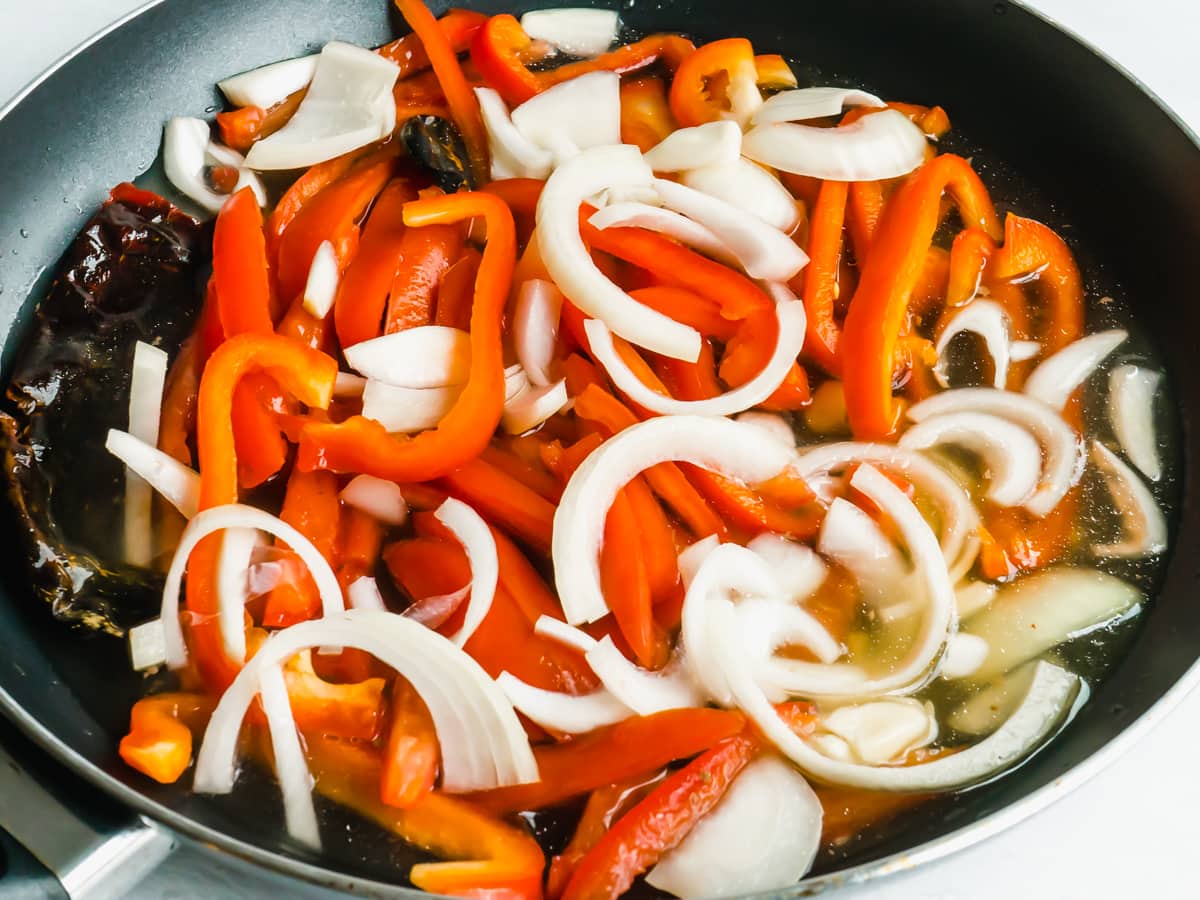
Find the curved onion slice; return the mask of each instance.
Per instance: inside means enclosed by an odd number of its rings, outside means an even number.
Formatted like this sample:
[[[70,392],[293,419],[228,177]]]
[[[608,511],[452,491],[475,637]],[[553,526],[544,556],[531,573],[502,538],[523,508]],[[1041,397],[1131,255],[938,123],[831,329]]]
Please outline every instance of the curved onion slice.
[[[530,380],[523,367],[518,363],[505,369],[505,402],[513,400],[519,394],[531,386]]]
[[[362,393],[362,416],[379,422],[390,433],[413,433],[436,427],[454,405],[462,389],[462,385],[428,388],[414,388],[398,387],[368,378]]]
[[[539,200],[536,214],[538,249],[552,279],[583,313],[602,320],[610,330],[634,344],[660,354],[693,362],[700,356],[701,338],[697,331],[639,303],[601,273],[594,263],[580,236],[578,218],[580,205],[589,197],[603,189],[653,187],[653,174],[636,147],[619,145],[588,150],[557,168],[547,181]]]
[[[784,598],[790,601],[803,601],[813,594],[823,583],[828,573],[828,568],[819,555],[806,545],[786,539],[780,535],[765,532],[748,541],[746,547],[759,556],[768,564]]]
[[[982,458],[988,483],[987,498],[995,504],[1005,507],[1018,506],[1030,498],[1038,488],[1042,467],[1041,449],[1035,439],[1023,428],[1001,417],[987,413],[961,411],[927,418],[912,426],[900,437],[899,446],[920,451],[945,445],[961,447]]]
[[[788,235],[754,215],[727,202],[695,189],[663,179],[656,179],[653,185],[666,207],[688,217],[710,229],[736,256],[747,273],[753,278],[774,281],[788,281],[808,263],[808,257]]]
[[[553,640],[584,654],[596,646],[597,641],[582,630],[550,616],[541,615],[535,624],[535,633]]]
[[[892,697],[839,707],[821,716],[822,727],[843,740],[857,761],[872,765],[880,765],[902,759],[911,751],[926,746],[937,738],[938,730],[937,722],[930,705],[909,697]]]
[[[262,206],[267,202],[265,189],[258,177],[244,167],[244,158],[234,150],[213,142],[209,125],[201,119],[182,117],[170,119],[164,131],[163,161],[165,174],[172,185],[208,212],[218,212],[230,195],[217,193],[208,184],[205,172],[209,164],[230,165],[240,170],[234,192],[249,185]]]
[[[182,668],[187,659],[178,606],[180,587],[190,554],[200,541],[209,535],[219,531],[242,528],[264,531],[287,543],[306,566],[315,583],[322,601],[324,616],[331,616],[343,610],[343,597],[337,578],[329,564],[309,540],[293,527],[260,509],[239,504],[230,504],[207,509],[194,516],[182,533],[164,583],[161,612],[166,646],[166,661],[171,668]],[[242,627],[241,607],[236,610],[237,629]]]
[[[258,170],[295,169],[316,164],[391,136],[396,124],[396,109],[392,91],[400,71],[398,66],[376,53],[353,45],[334,41],[325,45],[319,56],[309,89],[293,116],[282,129],[254,144],[247,156],[246,166]]]
[[[589,224],[601,230],[611,227],[624,226],[640,227],[672,238],[712,258],[728,264],[737,265],[737,260],[728,246],[708,228],[674,211],[645,203],[635,202],[612,203],[599,210],[589,218]]]
[[[1100,442],[1094,441],[1091,448],[1093,459],[1105,479],[1106,484],[1119,512],[1126,538],[1118,542],[1093,546],[1093,552],[1101,557],[1142,558],[1160,554],[1166,549],[1167,527],[1165,516],[1148,488],[1134,471]]]
[[[937,362],[933,368],[934,377],[942,387],[949,387],[947,368],[947,348],[955,336],[964,332],[973,332],[982,338],[993,364],[993,386],[998,389],[1005,389],[1011,357],[1010,321],[1007,312],[997,303],[990,300],[976,299],[956,313],[939,336],[936,344]]]
[[[739,156],[730,163],[693,168],[682,174],[682,184],[724,201],[761,219],[768,224],[786,233],[790,233],[800,220],[796,200],[776,176],[759,166]]]
[[[460,588],[448,593],[425,597],[406,608],[401,614],[405,617],[417,622],[433,630],[439,629],[458,609],[470,593],[470,583]]]
[[[107,435],[105,448],[143,479],[186,517],[190,518],[196,514],[199,503],[200,477],[198,473],[150,444],[140,441],[126,432],[110,429]]]
[[[1024,393],[1038,399],[1055,410],[1061,412],[1070,396],[1120,344],[1127,340],[1128,334],[1124,329],[1113,329],[1087,336],[1072,343],[1060,350],[1038,365],[1028,378],[1023,389]]]
[[[338,372],[335,381],[333,397],[339,399],[361,398],[368,380],[356,374],[344,372]]]
[[[530,382],[536,386],[546,386],[552,383],[549,372],[555,353],[563,296],[554,284],[542,279],[531,279],[524,282],[518,291],[513,320],[513,339],[516,355]]]
[[[217,563],[215,588],[218,601],[218,620],[225,652],[232,660],[243,661],[246,654],[244,605],[250,600],[250,574],[254,555],[264,542],[255,528],[233,527],[225,529],[220,538],[220,550]]]
[[[671,709],[704,706],[704,699],[690,679],[685,668],[675,660],[658,673],[644,670],[625,657],[609,637],[605,636],[586,652],[585,659],[605,688],[619,701],[638,715],[648,715]]]
[[[958,614],[960,622],[965,620],[986,607],[993,601],[998,590],[997,585],[983,581],[970,581],[957,586],[955,594]]]
[[[954,731],[969,735],[984,736],[993,732],[1013,713],[1022,698],[1028,691],[1038,664],[1037,662],[1030,662],[989,683],[950,712],[946,719],[947,723]]]
[[[753,597],[742,600],[736,607],[740,629],[748,654],[753,658],[768,658],[783,646],[801,646],[812,652],[819,662],[828,664],[837,660],[843,654],[843,648],[820,622],[803,608],[782,600]]]
[[[134,348],[128,409],[128,431],[131,436],[146,445],[153,446],[157,444],[168,361],[167,355],[163,350],[138,340]],[[152,486],[131,467],[127,465],[125,475],[124,523],[124,550],[126,560],[136,566],[147,566],[153,557],[152,508]]]
[[[829,507],[821,527],[817,550],[822,556],[838,563],[852,574],[865,599],[878,610],[895,605],[897,596],[908,594],[905,588],[910,572],[897,547],[888,539],[870,516],[852,503],[842,498],[835,498]]]
[[[1059,643],[1105,625],[1126,614],[1143,600],[1142,595],[1133,585],[1100,571],[1066,567],[1042,569],[1002,587],[995,601],[964,624],[964,632],[983,638],[991,648],[989,654],[974,676],[983,679],[1003,674],[1042,654]]]
[[[620,80],[616,73],[609,71],[592,71],[555,85],[512,110],[511,119],[518,131],[536,145],[551,151],[559,164],[587,149],[620,145]]]
[[[131,665],[134,671],[145,671],[161,665],[166,661],[165,638],[161,619],[156,618],[129,628],[128,637]]]
[[[232,105],[239,106],[256,106],[266,110],[281,102],[310,83],[316,70],[318,54],[306,56],[274,63],[235,75],[218,82],[217,86]]]
[[[508,433],[517,435],[526,433],[544,422],[565,408],[570,401],[565,380],[560,380],[552,384],[537,387],[531,386],[520,391],[506,401],[502,415],[502,425]]]
[[[468,332],[447,326],[427,325],[412,328],[357,343],[344,351],[347,363],[365,377],[393,386],[417,389],[434,388],[460,384],[466,381],[470,367],[470,345]]]
[[[1010,348],[1011,362],[1021,362],[1033,359],[1040,355],[1043,349],[1041,344],[1037,341],[1016,340],[1011,343]]]
[[[699,821],[678,846],[666,852],[646,877],[647,884],[687,900],[712,897],[742,897],[761,892],[782,891],[799,881],[810,868],[819,847],[823,816],[821,802],[806,780],[794,768],[778,758],[767,756],[750,763],[737,777],[715,809]]]
[[[327,644],[362,650],[373,655],[407,679],[425,703],[432,717],[441,752],[443,791],[462,792],[536,781],[539,773],[529,742],[509,701],[483,669],[472,658],[441,635],[399,615],[372,610],[350,610],[288,627],[271,635],[222,696],[212,716],[197,757],[194,789],[201,793],[229,794],[234,786],[239,733],[243,719],[258,690],[260,674],[303,650]]]
[[[565,53],[584,58],[597,56],[605,52],[616,39],[619,23],[618,13],[613,10],[586,8],[560,8],[530,11],[522,15],[520,20],[521,28],[530,38],[543,41]]]
[[[474,90],[478,100],[482,119],[487,133],[491,160],[491,175],[493,179],[521,177],[545,179],[553,168],[554,158],[550,152],[536,145],[522,134],[511,121],[509,111],[500,95],[491,88],[477,86]]]
[[[303,308],[313,316],[319,319],[325,318],[333,307],[340,278],[339,263],[332,243],[328,240],[321,243],[314,254],[307,279],[302,299]]]
[[[643,470],[664,461],[682,461],[752,484],[768,480],[786,470],[795,454],[755,428],[724,419],[689,416],[665,416],[641,422],[611,437],[589,455],[568,482],[554,517],[552,552],[555,576],[567,621],[572,624],[594,621],[609,612],[600,584],[598,558],[607,513],[620,489]]]
[[[680,400],[661,394],[647,386],[630,368],[617,352],[609,329],[598,319],[586,319],[584,327],[592,353],[616,386],[635,403],[650,411],[667,415],[725,416],[746,410],[765,401],[783,382],[801,349],[805,338],[806,318],[803,304],[799,302],[782,302],[775,305],[778,322],[777,339],[771,356],[759,373],[741,385],[713,398],[701,400]]]
[[[702,167],[727,165],[733,163],[740,158],[742,137],[742,130],[735,121],[717,121],[675,130],[645,154],[645,161],[656,172],[678,172]]]
[[[493,603],[498,582],[499,564],[495,539],[488,525],[472,507],[454,498],[447,498],[436,511],[434,516],[449,530],[462,545],[467,557],[471,574],[470,596],[462,627],[449,639],[457,646],[462,647],[482,623]]]
[[[371,516],[382,523],[391,526],[400,526],[406,521],[408,514],[408,506],[400,487],[396,483],[365,474],[360,474],[353,478],[340,493],[340,499],[345,503]]]
[[[375,579],[369,576],[363,576],[351,583],[347,589],[347,598],[349,602],[350,608],[386,611],[386,606]]]
[[[320,849],[321,843],[312,794],[313,782],[292,712],[283,672],[279,665],[263,667],[259,679],[260,700],[267,722],[271,741],[276,775],[283,799],[286,827],[290,836],[301,843],[315,849]]]
[[[635,714],[607,690],[602,688],[589,694],[573,695],[542,689],[526,683],[507,672],[502,672],[495,681],[516,709],[541,727],[565,734],[582,734],[629,718]]]
[[[743,154],[753,160],[781,171],[823,179],[846,181],[872,181],[902,176],[919,167],[925,160],[926,139],[918,127],[899,111],[884,109],[845,127],[825,128],[788,123],[760,125],[750,130],[743,139]]]
[[[956,679],[969,677],[978,671],[989,654],[990,648],[986,641],[973,634],[960,633],[953,636],[950,640],[939,671],[941,677],[947,679]]]
[[[758,427],[779,440],[782,445],[795,448],[796,444],[796,436],[790,424],[779,414],[757,411],[749,411],[738,414],[735,418],[738,422]]]
[[[867,463],[858,468],[851,480],[852,487],[864,495],[889,517],[900,533],[908,550],[925,602],[920,628],[905,656],[886,674],[871,678],[857,666],[844,664],[823,665],[775,657],[760,667],[761,681],[769,691],[772,687],[786,693],[812,697],[838,697],[915,692],[933,677],[949,636],[956,628],[956,607],[945,561],[932,531],[910,499],[885,476]]]
[[[1115,435],[1123,451],[1132,463],[1152,481],[1158,481],[1162,476],[1155,427],[1155,398],[1162,377],[1161,373],[1133,365],[1123,365],[1111,370],[1109,378],[1108,414]]]
[[[721,544],[720,538],[715,533],[694,542],[678,554],[677,563],[683,585],[686,591],[708,555]]]
[[[1059,416],[1040,401],[1024,394],[985,388],[961,388],[935,395],[914,405],[908,412],[909,418],[915,422],[953,412],[972,412],[996,415],[1022,426],[1041,444],[1044,455],[1043,473],[1035,494],[1023,506],[1035,516],[1044,516],[1058,504],[1081,473],[1082,458],[1079,441],[1073,429]]]
[[[839,115],[847,106],[864,106],[880,108],[886,106],[885,102],[874,95],[861,90],[832,87],[811,87],[807,88],[783,91],[767,99],[761,108],[751,120],[753,125],[761,125],[788,122],[800,122],[810,119]]]
[[[921,454],[892,445],[848,442],[841,442],[816,447],[801,454],[796,463],[797,470],[815,488],[833,472],[857,462],[867,462],[887,468],[907,478],[937,505],[941,526],[940,544],[953,581],[961,579],[974,563],[978,550],[979,515],[968,493],[958,482],[937,464]]]

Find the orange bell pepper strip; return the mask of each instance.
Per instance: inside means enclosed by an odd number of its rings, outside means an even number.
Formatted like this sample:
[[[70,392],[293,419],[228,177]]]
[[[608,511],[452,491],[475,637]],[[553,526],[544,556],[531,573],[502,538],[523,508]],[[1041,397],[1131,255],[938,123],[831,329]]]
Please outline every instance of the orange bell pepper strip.
[[[989,260],[996,249],[996,244],[990,235],[978,228],[967,228],[957,234],[952,244],[946,298],[946,307],[956,307],[964,305],[976,295],[982,283]]]
[[[433,789],[437,777],[439,758],[439,746],[432,719],[424,703],[413,687],[403,679],[397,678],[393,684],[390,722],[380,781],[380,800],[392,807],[405,808],[413,806]]]
[[[802,479],[784,477],[753,487],[690,464],[680,464],[691,482],[710,503],[725,516],[728,524],[744,530],[751,535],[766,531],[785,535],[796,540],[807,540],[815,535],[821,523],[821,508],[814,503],[811,491]],[[771,496],[773,487],[782,492],[782,496]]]
[[[379,677],[369,678],[364,676],[354,683],[331,683],[319,675],[313,667],[314,655],[309,652],[296,656],[283,670],[290,703],[297,726],[301,731],[332,735],[348,740],[372,741],[380,734],[383,717],[385,680]]]
[[[417,864],[407,873],[414,886],[434,894],[464,897],[493,897],[508,900],[540,900],[544,856],[537,842],[526,832],[485,815],[465,801],[432,790],[408,808],[400,809],[382,802],[378,795],[382,764],[379,752],[359,744],[317,736],[306,736],[305,747],[317,791],[329,800],[348,808],[414,846],[450,861]]]
[[[692,290],[666,285],[657,285],[633,290],[629,295],[642,304],[694,328],[703,335],[724,342],[731,340],[737,332],[737,323],[724,317],[717,303],[710,297],[699,294]]]
[[[546,182],[542,180],[529,178],[508,178],[489,182],[482,190],[500,197],[516,214],[533,215]]]
[[[1084,293],[1081,276],[1072,254],[1066,243],[1052,229],[1034,220],[1009,214],[1004,225],[1004,243],[993,256],[989,270],[989,277],[999,280],[1008,280],[1037,273],[1036,284],[1043,297],[1045,308],[1045,323],[1040,337],[1046,352],[1053,353],[1082,336],[1084,327]]]
[[[263,139],[280,130],[289,122],[307,93],[307,88],[302,88],[268,109],[255,106],[242,107],[217,114],[216,121],[223,143],[243,154],[247,153],[255,142]]]
[[[886,104],[886,108],[893,109],[905,115],[929,137],[936,140],[949,131],[951,126],[947,113],[941,106],[929,107],[908,103],[891,101]],[[864,107],[849,109],[840,121],[840,125],[848,125],[885,107]]]
[[[171,784],[178,780],[190,764],[194,733],[204,728],[215,706],[215,699],[205,694],[183,693],[166,693],[143,698],[134,704],[131,711],[129,732],[120,740],[119,754],[126,764],[162,784]]]
[[[882,182],[854,182],[849,185],[846,214],[847,224],[854,250],[855,258],[861,268],[868,256],[871,243],[883,213],[885,202]]]
[[[340,512],[339,488],[336,476],[326,472],[306,472],[294,470],[289,477],[280,518],[310,540],[323,557],[333,566],[335,559],[335,549],[339,534]],[[319,614],[321,607],[319,593],[310,575],[301,568],[302,575],[297,582],[280,584],[271,591],[267,597],[261,622],[264,627],[281,628],[310,619]],[[286,550],[287,545],[279,543]]]
[[[388,299],[400,262],[400,245],[406,230],[403,219],[403,206],[416,198],[416,191],[406,179],[392,180],[380,194],[364,226],[357,251],[340,280],[334,306],[334,326],[342,349],[379,336]]]
[[[538,468],[493,443],[488,445],[481,454],[479,459],[498,471],[519,482],[552,504],[557,504],[562,492],[562,488],[557,479],[544,469]]]
[[[681,127],[694,126],[727,117],[730,111],[737,113],[737,93],[751,91],[757,93],[758,76],[752,44],[744,38],[729,38],[703,45],[680,62],[671,84],[669,102],[672,114]],[[721,77],[726,83],[725,96],[719,96],[715,82]]]
[[[593,71],[610,71],[623,76],[659,63],[669,71],[676,71],[682,62],[695,52],[695,46],[691,41],[676,34],[654,34],[633,43],[609,51],[589,60],[583,60],[554,68],[537,75],[541,91]]]
[[[201,475],[200,509],[238,501],[238,466],[232,422],[232,409],[235,390],[245,374],[267,370],[283,389],[310,407],[325,408],[330,403],[338,366],[333,358],[276,335],[243,334],[228,339],[213,354],[206,365],[199,389],[196,432]],[[215,615],[218,611],[215,583],[215,569],[221,541],[210,538],[201,542],[189,559],[186,607],[198,616],[190,631],[196,660],[202,677],[212,690],[223,690],[233,679],[241,666],[226,655]]]
[[[466,247],[457,261],[450,265],[443,275],[438,289],[434,319],[434,324],[465,330],[469,329],[474,286],[482,256],[472,247]]]
[[[430,480],[450,473],[478,455],[488,443],[501,417],[505,396],[501,329],[515,262],[515,238],[512,214],[500,198],[481,192],[468,192],[416,201],[405,207],[405,220],[410,227],[452,223],[478,216],[486,218],[488,238],[476,283],[470,330],[471,365],[467,383],[455,404],[436,428],[409,439],[394,439],[379,423],[357,416],[338,424],[310,423],[301,436],[298,464],[304,469],[323,468],[369,474],[401,482]]]
[[[543,616],[562,619],[561,606],[538,572],[513,541],[497,528],[490,527],[496,543],[500,571],[499,578],[525,617],[530,626],[536,625],[537,620]]]
[[[773,308],[754,312],[745,318],[733,338],[727,343],[719,370],[722,380],[735,387],[744,383],[762,371],[772,357],[779,331],[777,312]],[[780,386],[760,405],[764,408],[777,411],[801,409],[811,401],[811,395],[806,371],[794,361]]]
[[[626,498],[640,529],[643,557],[647,584],[652,602],[656,605],[672,596],[681,584],[677,561],[678,553],[673,529],[664,511],[645,480],[640,477],[628,482],[621,494]]]
[[[671,396],[683,400],[694,401],[708,399],[718,396],[724,390],[717,376],[717,368],[711,342],[706,340],[702,342],[700,355],[694,363],[666,357],[656,357],[653,364],[656,373],[667,388]]]
[[[745,726],[745,719],[739,712],[704,708],[670,710],[643,717],[634,717],[578,737],[568,742],[534,748],[540,775],[539,782],[466,795],[477,806],[490,813],[500,815],[553,806],[611,783],[658,771],[673,761],[690,758],[741,732]]]
[[[940,218],[941,194],[948,189],[957,201],[963,222],[999,237],[1000,224],[985,187],[965,159],[950,154],[939,156],[917,170],[890,200],[846,317],[840,344],[848,416],[856,437],[869,440],[887,437],[895,426],[895,411],[892,394],[893,362],[912,293],[918,280]]]
[[[761,54],[755,56],[756,81],[760,89],[776,91],[786,89],[795,89],[798,85],[798,81],[791,67],[781,55],[775,54]]]
[[[430,59],[420,38],[415,32],[380,47],[376,52],[388,59],[400,67],[400,80],[406,79],[431,67]],[[467,51],[475,34],[489,18],[485,15],[471,10],[451,8],[436,22],[455,53],[462,53]]]
[[[653,616],[651,591],[647,575],[641,530],[633,508],[623,491],[615,499],[608,513],[600,556],[600,571],[603,593],[623,636],[633,652],[635,660],[642,668],[657,669],[665,664],[670,653],[670,646],[666,635],[658,628]]]
[[[835,318],[835,308],[839,293],[838,275],[843,246],[843,232],[849,187],[845,182],[823,181],[811,216],[808,250],[810,261],[802,273],[803,287],[802,297],[807,315],[807,328],[804,354],[831,374],[840,375],[841,362],[837,351],[842,331]]]
[[[395,0],[396,7],[420,40],[443,91],[454,121],[462,135],[468,151],[474,182],[482,183],[488,180],[489,163],[487,139],[477,98],[460,65],[456,48],[445,31],[422,0]]]
[[[462,252],[464,237],[462,228],[456,223],[407,229],[401,238],[399,246],[399,263],[390,288],[388,306],[384,322],[384,333],[387,334],[433,323],[435,299],[444,276]]]
[[[620,88],[620,127],[621,143],[637,145],[644,153],[658,144],[677,128],[669,106],[666,82],[659,76],[641,76],[624,82]]]
[[[476,458],[439,479],[439,485],[450,495],[471,505],[484,517],[507,530],[539,551],[548,552],[550,547],[555,505],[520,481],[481,458]]]
[[[216,218],[213,237],[213,280],[225,337],[248,332],[269,333],[275,329],[271,316],[271,291],[262,216],[257,199],[249,188],[244,188],[227,200]]]
[[[922,268],[910,300],[910,311],[915,321],[919,321],[944,306],[948,287],[949,271],[949,253],[940,247],[931,247],[926,253]]]

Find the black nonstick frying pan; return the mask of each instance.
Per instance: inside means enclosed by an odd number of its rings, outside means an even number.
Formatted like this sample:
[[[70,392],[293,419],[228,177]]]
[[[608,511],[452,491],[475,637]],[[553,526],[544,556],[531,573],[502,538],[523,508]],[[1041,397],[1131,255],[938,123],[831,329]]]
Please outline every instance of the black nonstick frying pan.
[[[1135,723],[1174,701],[1198,676],[1192,665],[1200,657],[1200,508],[1193,473],[1200,472],[1200,152],[1194,137],[1129,77],[1025,8],[992,0],[688,0],[631,4],[621,12],[626,25],[642,31],[684,31],[702,39],[745,34],[758,49],[786,53],[803,79],[865,86],[883,96],[948,108],[960,151],[972,152],[1000,203],[1016,200],[1055,227],[1068,223],[1091,292],[1126,297],[1159,350],[1172,380],[1181,473],[1171,556],[1157,599],[1153,602],[1128,653],[1051,747],[1005,778],[944,802],[882,839],[821,859],[816,875],[798,890],[813,889],[886,870],[886,860],[901,852],[920,862],[982,838],[1043,806],[1093,773],[1139,731]],[[171,115],[208,115],[219,105],[217,78],[278,59],[313,51],[332,37],[377,46],[404,29],[384,0],[160,0],[75,55],[0,117],[0,337],[8,367],[45,274],[111,185],[149,169],[158,152],[162,123]],[[25,561],[10,516],[3,516],[4,565],[0,567],[0,746],[31,748],[73,773],[67,782],[50,777],[65,803],[100,802],[101,808],[72,828],[60,824],[55,807],[20,789],[0,751],[0,826],[24,840],[73,884],[83,884],[99,857],[86,855],[97,847],[113,865],[136,867],[160,856],[169,841],[141,815],[170,831],[291,876],[363,894],[405,893],[394,882],[418,854],[395,847],[332,809],[328,835],[345,833],[320,859],[286,843],[276,789],[251,779],[229,798],[194,797],[183,785],[156,786],[122,765],[115,751],[138,686],[121,641],[83,634],[54,621],[24,584]],[[26,886],[6,875],[0,866],[0,897],[19,896]],[[512,2],[464,2],[485,12],[514,11]],[[515,12],[548,3],[516,1]],[[9,876],[23,869],[15,850]]]

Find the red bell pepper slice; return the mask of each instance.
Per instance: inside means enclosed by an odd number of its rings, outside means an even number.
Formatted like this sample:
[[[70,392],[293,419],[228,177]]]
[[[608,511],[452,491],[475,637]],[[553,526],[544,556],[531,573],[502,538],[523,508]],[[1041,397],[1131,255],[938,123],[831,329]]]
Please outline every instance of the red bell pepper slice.
[[[246,154],[254,143],[267,137],[283,128],[295,113],[307,93],[307,87],[295,92],[269,109],[253,106],[243,107],[217,114],[216,120],[222,142],[241,153]]]
[[[282,432],[274,406],[283,399],[278,388],[270,376],[260,373],[251,373],[235,388],[231,419],[238,458],[239,484],[245,488],[256,487],[277,474],[286,462],[288,446]]]
[[[477,457],[441,478],[439,484],[448,494],[470,504],[490,521],[504,528],[529,545],[543,552],[549,552],[555,509],[555,505],[521,482],[481,458]]]
[[[194,734],[203,730],[215,705],[215,700],[208,695],[191,693],[168,693],[146,697],[136,702],[131,710],[129,731],[120,741],[119,754],[126,764],[162,784],[171,784],[178,780],[190,764]]]
[[[430,68],[431,64],[424,46],[417,34],[412,33],[379,48],[377,52],[400,67],[399,79],[403,80]],[[451,8],[437,22],[453,50],[458,54],[467,51],[475,34],[489,19],[486,15],[471,10]]]
[[[342,511],[342,522],[339,532],[339,541],[337,552],[339,581],[344,589],[359,578],[373,573],[380,556],[384,534],[384,529],[381,523],[371,515],[355,508],[345,507]]]
[[[642,76],[624,82],[620,88],[620,133],[622,143],[636,144],[644,153],[658,144],[677,128],[669,106],[666,82],[659,76]]]
[[[634,509],[625,492],[620,492],[608,512],[600,556],[600,570],[603,593],[623,636],[633,652],[635,661],[645,669],[659,669],[665,664],[671,650],[668,638],[655,622],[641,531]]]
[[[339,531],[340,509],[339,488],[336,476],[325,472],[306,472],[295,470],[289,477],[280,518],[310,540],[323,557],[333,566]],[[294,560],[301,574],[297,581],[276,586],[268,595],[262,618],[262,626],[274,628],[285,627],[310,619],[319,614],[321,607],[319,593],[314,582],[290,551],[286,557]],[[287,553],[287,545],[281,542],[277,544]]]
[[[993,279],[1004,280],[1037,273],[1035,283],[1044,296],[1046,319],[1041,336],[1046,352],[1053,353],[1082,336],[1084,327],[1084,293],[1079,269],[1067,244],[1051,229],[1038,221],[1009,214],[1005,220],[1003,245],[993,256],[988,275]]]
[[[391,716],[380,781],[380,800],[393,807],[406,808],[413,806],[433,789],[438,771],[439,747],[432,719],[418,693],[403,679],[397,678],[392,687]]]
[[[213,238],[213,277],[223,330],[226,337],[244,333],[269,333],[275,330],[271,315],[271,291],[262,216],[256,196],[248,187],[227,199],[216,219]]]
[[[448,268],[442,277],[438,288],[434,320],[434,324],[465,330],[469,329],[474,287],[481,259],[480,253],[472,247],[466,247],[459,259]]]
[[[391,285],[384,329],[385,334],[433,323],[435,298],[446,273],[462,252],[464,240],[463,230],[459,224],[446,225],[434,225],[406,230],[401,238],[399,248],[399,264]]]
[[[808,247],[809,263],[803,272],[803,300],[807,315],[807,331],[804,353],[831,374],[840,375],[841,362],[837,352],[842,331],[835,318],[835,308],[839,293],[838,276],[843,244],[843,229],[848,193],[847,182],[823,181],[811,216]]]
[[[610,71],[623,76],[658,63],[670,71],[676,71],[684,60],[690,57],[696,49],[692,41],[675,34],[654,34],[636,42],[614,49],[589,60],[583,60],[554,68],[538,74],[538,79],[541,90],[594,71]]]
[[[669,98],[671,111],[681,127],[694,126],[724,118],[730,110],[730,100],[740,92],[748,90],[757,91],[758,76],[752,44],[744,38],[729,38],[703,45],[680,62],[672,81]],[[725,85],[725,96],[719,96],[718,81]]]
[[[508,14],[493,15],[476,33],[471,44],[471,61],[489,85],[499,93],[510,106],[516,106],[535,96],[541,89],[537,76],[527,68],[522,58],[533,55],[533,42],[524,31],[516,18]]]

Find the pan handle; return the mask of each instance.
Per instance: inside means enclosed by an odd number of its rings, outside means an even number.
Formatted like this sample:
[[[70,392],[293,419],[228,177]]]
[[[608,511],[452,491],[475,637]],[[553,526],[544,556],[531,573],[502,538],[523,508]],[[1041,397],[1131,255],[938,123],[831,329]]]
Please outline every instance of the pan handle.
[[[97,790],[66,770],[44,764],[45,754],[37,751],[5,721],[0,718],[0,832],[0,900],[55,896],[79,900],[115,900],[129,895],[130,890],[169,855],[176,842],[167,831],[99,796]]]

